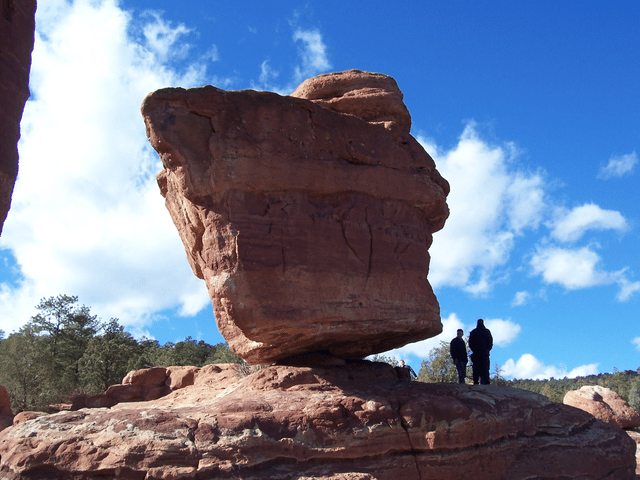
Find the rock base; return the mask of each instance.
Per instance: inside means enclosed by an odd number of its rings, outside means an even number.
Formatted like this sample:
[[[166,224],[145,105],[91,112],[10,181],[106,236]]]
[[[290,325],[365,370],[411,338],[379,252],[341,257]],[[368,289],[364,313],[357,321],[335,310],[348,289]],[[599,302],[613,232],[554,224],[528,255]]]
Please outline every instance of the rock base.
[[[536,394],[508,387],[398,382],[394,370],[386,364],[361,361],[330,368],[272,366],[219,388],[215,375],[228,376],[226,371],[207,370],[208,375],[197,375],[194,383],[155,401],[119,404],[112,408],[83,409],[76,412],[64,412],[27,421],[0,432],[0,477],[8,479],[188,479],[404,479],[449,479],[472,478],[477,480],[558,479],[635,479],[635,443],[625,432],[577,409],[551,402]]]

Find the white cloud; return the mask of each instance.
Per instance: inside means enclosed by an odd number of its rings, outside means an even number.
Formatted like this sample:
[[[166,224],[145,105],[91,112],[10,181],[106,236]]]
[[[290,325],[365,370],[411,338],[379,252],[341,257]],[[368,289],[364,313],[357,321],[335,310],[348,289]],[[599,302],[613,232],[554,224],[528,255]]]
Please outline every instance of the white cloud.
[[[526,291],[520,291],[515,294],[513,299],[511,303],[511,306],[522,306],[527,304],[531,297],[530,293]]]
[[[398,359],[414,356],[420,359],[424,359],[428,358],[430,352],[435,348],[439,347],[442,341],[449,343],[457,334],[457,329],[463,329],[467,336],[472,329],[476,327],[476,321],[469,325],[465,325],[462,321],[455,313],[451,313],[448,317],[442,319],[443,331],[437,336],[424,340],[406,345],[403,347],[389,351],[384,354]],[[486,319],[485,324],[491,331],[495,346],[502,347],[506,346],[516,339],[521,330],[520,325],[516,324],[510,320],[494,319]]]
[[[406,345],[400,348],[385,352],[384,355],[393,357],[399,359],[405,359],[409,356],[414,356],[422,359],[426,359],[432,349],[439,347],[441,341],[450,342],[456,335],[457,330],[461,328],[465,328],[462,322],[455,313],[451,313],[448,317],[442,319],[443,331],[437,336],[424,340]]]
[[[612,210],[605,210],[592,203],[588,203],[581,206],[576,207],[569,211],[566,209],[557,209],[552,226],[551,236],[556,239],[563,242],[573,242],[578,240],[589,230],[612,230],[623,231],[628,228],[626,220],[619,212]]]
[[[636,337],[632,342],[636,347],[636,349],[640,351],[640,337]]]
[[[152,19],[143,26],[143,33],[146,40],[146,47],[156,55],[157,59],[161,62],[165,62],[171,58],[185,58],[191,46],[186,43],[179,43],[181,37],[193,31],[182,24],[173,27],[171,23],[164,20],[159,12],[149,11],[144,14]]]
[[[598,373],[598,363],[583,365],[575,368],[568,372],[565,367],[559,367],[545,365],[532,354],[526,353],[521,356],[517,361],[510,359],[501,366],[503,375],[505,377],[521,379],[535,379],[562,378],[566,377],[571,378],[596,374]]]
[[[638,156],[634,150],[632,153],[620,156],[612,156],[606,166],[601,167],[598,176],[599,179],[604,179],[619,178],[627,174],[631,174],[638,162]]]
[[[468,124],[457,145],[451,151],[443,152],[429,140],[422,138],[418,139],[435,160],[439,172],[450,182],[451,192],[447,200],[451,212],[443,230],[435,234],[433,244],[430,249],[431,259],[429,279],[434,288],[449,286],[462,288],[474,295],[487,294],[493,287],[497,277],[501,276],[500,268],[507,262],[515,244],[515,239],[526,229],[536,229],[541,221],[545,205],[544,179],[540,173],[527,173],[516,169],[513,164],[515,149],[511,144],[504,147],[491,146],[480,138],[473,124]]]
[[[530,264],[535,274],[541,275],[546,283],[557,283],[570,290],[585,288],[598,285],[609,284],[613,282],[612,276],[598,267],[601,261],[600,256],[588,247],[584,247],[577,249],[570,249],[553,246],[540,247],[530,260]]]
[[[261,72],[259,78],[260,83],[265,85],[269,83],[277,78],[279,74],[279,72],[271,67],[268,60],[265,60],[261,65]]]
[[[328,59],[325,43],[323,43],[322,36],[318,30],[311,30],[295,29],[292,39],[296,42],[301,41],[303,45],[299,52],[301,58],[302,64],[295,69],[295,78],[298,84],[306,79],[327,71],[331,68],[331,64]]]
[[[115,2],[107,0],[100,2],[57,2],[58,10],[39,6],[31,82],[32,97],[27,103],[23,117],[20,150],[21,167],[9,215],[0,242],[0,248],[9,249],[17,262],[22,280],[15,284],[0,285],[0,327],[8,332],[26,322],[40,299],[61,294],[78,295],[80,303],[88,305],[103,318],[118,317],[123,324],[143,326],[153,320],[154,312],[177,308],[184,314],[193,314],[210,303],[205,286],[189,269],[181,243],[156,185],[155,175],[161,168],[157,155],[148,144],[139,110],[143,97],[152,90],[175,85],[188,87],[203,83],[204,65],[188,65],[184,71],[175,71],[162,62],[185,49],[179,40],[189,31],[183,25],[172,26],[155,13],[147,17],[142,28],[146,38],[137,41],[130,33],[137,28],[131,16],[117,7]]]
[[[616,297],[619,301],[624,302],[640,291],[640,282],[631,282],[627,277],[629,273],[627,267],[615,272],[609,272],[601,268],[601,257],[589,247],[571,249],[550,245],[545,246],[539,246],[535,254],[530,258],[530,265],[534,274],[541,275],[546,284],[558,284],[569,290],[575,290],[604,285],[618,284],[620,290]]]
[[[620,286],[620,290],[616,298],[622,302],[628,301],[631,297],[637,293],[640,293],[640,281],[631,282],[623,275],[627,272],[624,270],[618,273],[616,280],[619,286]]]
[[[521,326],[509,320],[495,319],[485,319],[485,326],[491,331],[495,346],[504,347],[506,346],[516,339],[521,330]]]
[[[209,60],[213,62],[216,62],[220,60],[219,52],[217,47],[214,43],[204,55],[203,58]]]

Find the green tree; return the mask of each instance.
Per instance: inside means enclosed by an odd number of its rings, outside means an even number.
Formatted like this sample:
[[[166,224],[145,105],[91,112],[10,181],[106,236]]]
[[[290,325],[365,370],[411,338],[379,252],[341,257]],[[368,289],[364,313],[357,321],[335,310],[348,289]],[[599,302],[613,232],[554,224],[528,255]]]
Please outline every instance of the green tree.
[[[417,380],[429,383],[456,383],[458,379],[457,371],[449,352],[449,342],[441,341],[439,346],[430,351],[428,359],[422,362]]]
[[[173,353],[174,365],[193,366],[200,367],[204,365],[209,357],[213,354],[215,347],[212,346],[201,340],[197,342],[189,336],[183,341],[175,344]]]
[[[58,393],[52,385],[51,379],[54,374],[51,350],[46,339],[36,333],[30,325],[25,325],[16,333],[12,334],[0,343],[0,383],[6,387],[11,399],[12,408],[15,413],[27,410],[43,410],[48,404],[57,401]]]
[[[244,361],[239,357],[234,354],[226,343],[220,343],[215,346],[215,351],[209,358],[206,362],[208,364],[229,363],[233,363],[242,364]]]
[[[46,338],[50,348],[54,370],[57,374],[50,379],[60,393],[61,397],[69,396],[80,387],[79,362],[83,355],[91,338],[96,334],[99,327],[99,322],[96,316],[91,314],[89,307],[77,305],[78,296],[59,295],[48,299],[42,299],[36,308],[41,312],[31,318],[29,323],[35,333],[39,334]]]
[[[119,384],[128,372],[138,346],[134,338],[119,324],[117,319],[112,318],[109,322],[103,325],[101,334],[90,339],[84,354],[79,363],[82,384],[89,393],[100,393],[105,391],[110,385]]]
[[[640,411],[640,377],[636,377],[629,381],[629,395],[628,402],[631,407],[639,411]]]
[[[379,362],[386,363],[394,367],[398,366],[399,364],[398,360],[392,357],[387,356],[378,354],[372,356],[370,360],[373,362]]]

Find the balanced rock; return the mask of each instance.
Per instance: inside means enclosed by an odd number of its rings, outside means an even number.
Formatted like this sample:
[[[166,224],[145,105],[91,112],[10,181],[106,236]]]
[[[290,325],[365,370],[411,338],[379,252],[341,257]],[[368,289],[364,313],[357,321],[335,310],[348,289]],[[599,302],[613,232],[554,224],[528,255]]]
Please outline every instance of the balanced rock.
[[[0,234],[10,206],[13,190],[18,170],[18,151],[17,146],[20,135],[20,124],[25,104],[29,96],[29,75],[31,64],[31,55],[34,43],[36,0],[1,0],[0,5]]]
[[[605,422],[619,427],[624,429],[640,427],[640,413],[631,406],[615,392],[606,387],[598,386],[584,386],[577,390],[569,391],[564,395],[563,403],[583,410],[591,414],[597,418]]]
[[[317,352],[344,359],[357,359],[437,335],[442,329],[438,302],[427,280],[432,233],[442,228],[448,215],[446,200],[449,188],[431,158],[409,133],[410,117],[395,81],[389,76],[356,71],[320,76],[304,82],[292,96],[253,91],[224,91],[211,86],[194,89],[163,89],[149,95],[141,106],[149,140],[162,159],[164,170],[157,176],[160,189],[181,238],[194,274],[206,281],[219,329],[235,353],[252,364],[287,363],[287,358]]]
[[[123,403],[109,409],[87,409],[74,412],[62,412],[21,423],[0,432],[0,477],[7,480],[116,478],[121,479],[264,479],[399,480],[438,479],[519,480],[529,479],[634,480],[636,443],[621,429],[604,423],[581,410],[554,403],[537,394],[507,387],[399,382],[391,365],[356,360],[336,368],[270,366],[244,378],[229,379],[227,367],[206,366],[196,374],[194,384],[177,390],[160,399],[151,402]]]

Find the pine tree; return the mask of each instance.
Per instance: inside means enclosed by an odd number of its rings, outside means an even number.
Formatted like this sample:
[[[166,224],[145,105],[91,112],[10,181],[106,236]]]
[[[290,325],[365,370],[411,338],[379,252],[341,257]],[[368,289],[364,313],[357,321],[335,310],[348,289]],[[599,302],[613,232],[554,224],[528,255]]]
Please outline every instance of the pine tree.
[[[111,385],[120,384],[123,378],[129,371],[137,347],[135,339],[118,323],[118,319],[112,319],[102,326],[102,334],[89,339],[88,345],[79,363],[82,384],[89,393],[102,393]]]

